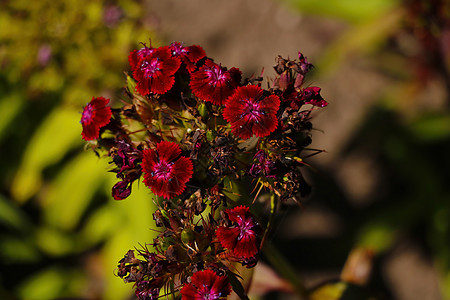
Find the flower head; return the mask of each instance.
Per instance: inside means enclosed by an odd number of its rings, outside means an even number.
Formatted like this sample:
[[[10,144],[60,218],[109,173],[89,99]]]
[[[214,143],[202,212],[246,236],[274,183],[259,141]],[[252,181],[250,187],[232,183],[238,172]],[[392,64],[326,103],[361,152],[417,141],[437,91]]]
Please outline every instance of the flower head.
[[[232,95],[235,89],[239,86],[242,75],[238,68],[232,68],[228,70],[210,60],[207,60],[202,68],[192,74],[190,84],[193,94],[199,98],[217,105],[223,105],[228,97]]]
[[[296,71],[304,75],[308,72],[313,68],[313,66],[312,64],[308,62],[307,57],[305,56],[300,52],[298,52],[299,63],[296,64]]]
[[[272,178],[277,177],[273,174],[275,170],[275,162],[272,160],[270,158],[263,150],[259,150],[255,155],[254,157],[255,161],[251,166],[249,173],[250,175],[255,177],[259,175],[260,174],[264,176],[270,178]]]
[[[258,254],[260,243],[260,234],[261,228],[255,221],[252,214],[250,212],[248,207],[243,206],[239,206],[232,209],[225,210],[225,213],[231,224],[230,226],[221,226],[217,229],[216,234],[217,237],[223,247],[229,249],[235,256],[243,258],[251,258]]]
[[[295,78],[294,87],[295,89],[300,88],[303,83],[306,74],[313,68],[312,64],[308,62],[307,58],[300,52],[298,53],[299,61],[299,62],[295,64],[294,70],[295,69],[297,73],[297,74]]]
[[[143,47],[138,50],[134,50],[129,54],[128,58],[130,65],[133,70],[137,67],[141,59],[142,59],[151,54],[154,50],[155,49],[151,47],[147,47],[144,43],[144,47]]]
[[[118,140],[117,154],[113,155],[113,160],[120,169],[117,173],[121,173],[137,168],[137,164],[142,160],[142,151],[133,147],[131,144],[123,140]]]
[[[304,102],[306,104],[310,104],[314,106],[323,107],[327,106],[328,102],[324,100],[320,94],[321,88],[317,87],[309,87],[304,89],[301,98]]]
[[[137,81],[136,90],[142,95],[146,95],[150,93],[163,94],[172,88],[175,82],[174,75],[180,67],[181,63],[180,59],[172,56],[169,47],[166,46],[153,49],[151,51],[147,50],[143,53],[130,54],[130,63],[134,76]]]
[[[164,141],[157,143],[156,150],[148,149],[143,151],[143,156],[142,167],[144,174],[144,184],[150,188],[154,194],[169,199],[179,195],[184,191],[187,181],[192,177],[193,171],[193,165],[191,160],[186,157],[180,156],[181,150],[177,144],[173,142]]]
[[[180,292],[182,296],[182,300],[204,300],[225,299],[231,293],[231,289],[230,285],[226,276],[221,276],[217,275],[214,271],[207,269],[208,270],[199,271],[193,274],[191,278],[191,282],[184,285]]]
[[[276,114],[280,105],[279,97],[275,95],[266,96],[261,88],[255,85],[248,85],[250,86],[239,87],[231,97],[227,100],[223,114],[224,118],[230,123],[233,134],[238,136],[243,139],[247,139],[255,135],[259,137],[263,137],[268,135],[276,129],[278,122]]]
[[[195,45],[184,47],[180,42],[174,42],[169,46],[173,56],[180,57],[187,70],[190,72],[194,71],[196,67],[195,63],[196,63],[203,58],[206,57],[206,54],[202,47]]]
[[[82,133],[82,138],[87,141],[93,140],[98,138],[100,132],[100,128],[108,124],[112,115],[111,107],[106,106],[110,100],[103,97],[93,97],[91,101],[85,106],[82,113],[81,122],[83,128]]]
[[[120,181],[115,184],[112,189],[112,194],[115,200],[122,200],[126,198],[131,194],[131,190],[132,186],[131,183],[125,180],[121,181]]]

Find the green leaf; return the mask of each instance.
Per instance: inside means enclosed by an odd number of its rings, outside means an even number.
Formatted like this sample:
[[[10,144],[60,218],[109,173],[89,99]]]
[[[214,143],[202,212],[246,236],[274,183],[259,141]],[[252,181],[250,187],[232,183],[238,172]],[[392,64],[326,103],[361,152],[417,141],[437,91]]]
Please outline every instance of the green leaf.
[[[335,282],[331,282],[321,285],[313,290],[310,294],[308,298],[310,300],[374,300],[378,299],[372,295],[363,287],[342,281]]]
[[[387,0],[367,0],[363,1],[353,0],[327,0],[323,1],[309,0],[284,0],[284,2],[302,12],[306,13],[338,18],[349,21],[353,23],[357,23],[364,22],[369,19],[379,16],[387,12],[388,10],[393,8],[399,1]]]
[[[341,299],[342,296],[347,287],[347,283],[343,282],[337,282],[335,283],[329,283],[322,285],[309,294],[310,295],[308,299],[313,300],[337,300]]]
[[[83,152],[66,164],[64,168],[51,183],[48,188],[48,193],[44,203],[45,208],[45,216],[47,223],[65,230],[71,230],[78,224],[80,219],[95,193],[107,178],[107,174],[108,164],[106,159],[100,159],[91,152]]]
[[[444,273],[442,277],[441,278],[441,282],[443,297],[443,299],[450,299],[450,271],[444,271]]]
[[[227,276],[230,283],[234,292],[240,297],[240,299],[248,300],[249,299],[245,292],[244,288],[241,283],[239,279],[235,276],[237,275],[231,272],[232,271],[227,271]]]
[[[126,76],[127,78],[127,85],[128,91],[132,94],[134,94],[136,89],[136,82],[131,78],[132,77],[128,75]]]
[[[38,250],[30,240],[31,239],[21,237],[13,236],[0,236],[0,252],[2,260],[6,261],[10,264],[19,263],[32,263],[40,260],[41,258]]]
[[[372,51],[382,43],[391,32],[395,31],[403,18],[405,12],[399,8],[398,9],[394,9],[373,19],[371,19],[351,28],[345,33],[339,36],[334,43],[327,47],[327,49],[319,62],[315,64],[316,73],[319,77],[339,70],[340,65],[348,58],[362,53]]]
[[[13,228],[20,231],[25,233],[30,229],[31,225],[27,217],[20,208],[15,203],[8,199],[0,195],[0,223],[2,223],[8,227]]]
[[[292,266],[281,254],[273,245],[269,240],[266,240],[262,250],[265,256],[276,271],[285,279],[290,282],[293,287],[294,287],[296,291],[299,296],[306,296],[306,290],[304,286],[303,281],[293,268]]]
[[[77,243],[83,247],[90,246],[94,244],[102,241],[113,235],[118,228],[122,225],[118,222],[116,217],[114,208],[111,203],[98,209],[91,214],[81,232],[78,238],[79,242]]]
[[[55,268],[49,268],[33,276],[32,276],[23,283],[18,286],[17,292],[21,299],[56,299],[60,294],[64,287],[65,283],[69,280],[64,274],[61,269]]]
[[[108,205],[114,209],[114,222],[118,223],[118,227],[115,231],[114,234],[106,243],[102,253],[104,264],[104,271],[106,283],[109,287],[105,292],[104,299],[124,299],[133,293],[132,284],[124,284],[122,280],[113,274],[113,271],[117,266],[118,261],[122,258],[128,250],[150,242],[159,233],[150,229],[155,228],[155,224],[153,220],[152,214],[156,209],[154,202],[156,197],[151,194],[150,190],[140,181],[133,184],[133,191],[127,199],[120,201],[116,201],[111,199]],[[111,181],[106,186],[106,192],[111,193],[111,186],[118,180],[111,177]]]
[[[5,95],[2,95],[0,101],[0,140],[1,140],[5,130],[10,123],[21,110],[25,102],[23,97],[20,92],[16,91],[17,92]]]
[[[47,227],[39,227],[36,233],[36,244],[46,253],[52,256],[60,256],[68,254],[74,252],[75,249],[73,240],[70,236],[63,232],[55,228]]]
[[[384,251],[390,247],[395,239],[396,235],[396,231],[393,226],[389,224],[382,221],[377,221],[368,224],[360,230],[358,245],[362,247],[368,248],[373,250],[377,253]]]
[[[410,127],[410,129],[417,138],[422,141],[435,141],[450,137],[450,114],[427,114],[429,115],[422,116],[416,120],[413,121]]]
[[[13,181],[11,191],[14,198],[20,202],[24,202],[39,191],[42,183],[42,177],[41,173],[45,167],[57,162],[63,157],[72,146],[77,145],[81,145],[81,125],[79,124],[80,116],[79,112],[69,108],[63,107],[58,107],[53,110],[36,131],[34,135],[31,139],[24,153],[21,164]]]

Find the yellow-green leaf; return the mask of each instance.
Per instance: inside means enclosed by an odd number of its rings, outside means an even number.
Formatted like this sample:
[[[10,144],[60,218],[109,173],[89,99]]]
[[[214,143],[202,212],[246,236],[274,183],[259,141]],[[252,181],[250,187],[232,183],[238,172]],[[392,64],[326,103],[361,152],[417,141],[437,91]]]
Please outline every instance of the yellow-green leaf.
[[[45,209],[45,216],[47,223],[65,230],[71,230],[77,225],[82,215],[92,199],[93,195],[102,183],[106,180],[107,176],[112,176],[112,174],[108,174],[108,163],[106,159],[100,159],[90,151],[81,153],[66,165],[48,187],[48,193],[44,203]]]
[[[41,187],[42,179],[41,173],[45,167],[57,162],[75,145],[81,145],[82,141],[80,136],[81,130],[81,125],[79,124],[80,116],[79,112],[73,109],[65,107],[56,107],[48,116],[40,126],[28,144],[27,148],[24,153],[21,164],[13,181],[12,186],[12,193],[14,198],[20,202],[24,202],[37,193]]]

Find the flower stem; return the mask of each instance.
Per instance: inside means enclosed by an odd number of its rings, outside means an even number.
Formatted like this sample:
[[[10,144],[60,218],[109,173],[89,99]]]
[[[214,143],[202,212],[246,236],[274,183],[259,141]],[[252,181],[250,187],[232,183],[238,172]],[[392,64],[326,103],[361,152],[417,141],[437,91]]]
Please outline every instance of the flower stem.
[[[286,260],[276,248],[272,244],[270,241],[266,241],[263,250],[265,256],[270,263],[283,278],[290,282],[293,287],[298,295],[304,299],[307,295],[307,291],[304,285],[302,280],[292,267],[292,265],[288,262]]]
[[[271,196],[270,201],[271,199],[271,207],[269,219],[262,239],[260,247],[263,248],[267,236],[271,228],[274,221],[274,219],[277,207],[278,199],[275,198],[275,194],[272,193]]]

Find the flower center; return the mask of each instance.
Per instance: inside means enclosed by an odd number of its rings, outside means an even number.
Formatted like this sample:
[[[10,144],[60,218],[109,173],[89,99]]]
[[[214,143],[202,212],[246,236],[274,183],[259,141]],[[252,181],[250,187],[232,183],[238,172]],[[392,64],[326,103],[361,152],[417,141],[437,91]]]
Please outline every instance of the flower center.
[[[215,293],[212,291],[208,290],[208,287],[204,285],[203,289],[204,290],[199,292],[199,293],[202,300],[210,300],[219,299],[220,295],[220,294]]]
[[[145,47],[142,48],[137,51],[137,54],[140,59],[141,59],[149,55],[153,52],[153,49],[145,46]]]
[[[243,110],[242,117],[247,116],[250,120],[256,122],[254,123],[259,123],[261,118],[267,113],[261,110],[260,111],[259,103],[250,101],[249,99],[245,99],[245,106]]]
[[[208,79],[210,80],[209,83],[211,84],[215,84],[222,81],[225,81],[227,78],[224,71],[219,67],[217,66],[215,66],[210,69],[207,72]]]
[[[94,109],[93,106],[89,103],[84,109],[83,111],[81,120],[82,124],[87,124],[91,122],[93,118]]]
[[[160,161],[156,166],[155,165],[154,172],[152,172],[152,176],[156,177],[157,179],[166,180],[164,181],[170,180],[171,176],[172,178],[172,173],[173,163],[168,163],[164,161]]]
[[[239,218],[240,220],[239,225],[240,233],[238,237],[238,240],[240,240],[246,236],[248,235],[252,235],[254,231],[250,230],[253,228],[253,224],[252,220],[250,220],[244,221],[240,216]]]
[[[180,43],[173,43],[172,46],[172,54],[175,55],[180,55],[187,52],[182,46]]]
[[[141,65],[141,69],[144,73],[144,76],[148,78],[151,78],[154,74],[156,72],[160,70],[160,63],[159,58],[155,58],[149,61],[145,60],[144,60]]]

